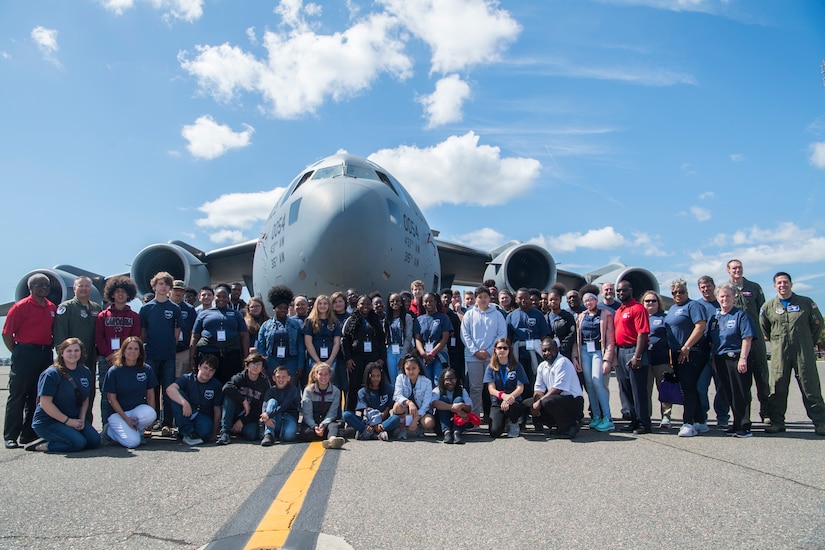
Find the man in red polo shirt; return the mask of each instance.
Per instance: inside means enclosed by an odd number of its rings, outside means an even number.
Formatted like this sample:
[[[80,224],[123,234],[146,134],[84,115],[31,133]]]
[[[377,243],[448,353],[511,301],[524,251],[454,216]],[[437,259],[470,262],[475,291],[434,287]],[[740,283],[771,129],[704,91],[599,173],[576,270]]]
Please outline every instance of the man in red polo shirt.
[[[13,305],[8,313],[2,333],[4,343],[11,352],[11,367],[9,381],[9,394],[6,405],[4,429],[5,447],[10,450],[38,439],[32,428],[32,421],[36,405],[38,377],[53,362],[52,347],[52,331],[57,307],[47,299],[51,289],[49,279],[45,274],[36,273],[27,280],[30,295]]]
[[[648,313],[642,305],[633,298],[633,290],[629,281],[621,281],[615,289],[621,304],[614,316],[615,338],[618,351],[617,377],[623,398],[630,408],[631,423],[621,431],[631,431],[636,434],[651,433],[650,411],[648,410],[647,381],[649,366],[647,347],[650,330]]]

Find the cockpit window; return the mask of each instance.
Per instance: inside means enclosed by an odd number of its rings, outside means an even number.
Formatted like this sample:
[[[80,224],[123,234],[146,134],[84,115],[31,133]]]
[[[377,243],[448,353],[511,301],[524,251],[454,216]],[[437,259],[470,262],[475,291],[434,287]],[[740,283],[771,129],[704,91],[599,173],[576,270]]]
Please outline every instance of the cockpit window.
[[[374,170],[369,168],[351,164],[346,164],[346,175],[352,177],[374,180],[378,181],[379,179]]]
[[[314,173],[313,180],[323,179],[337,177],[341,176],[343,173],[343,165],[336,165],[319,169]]]

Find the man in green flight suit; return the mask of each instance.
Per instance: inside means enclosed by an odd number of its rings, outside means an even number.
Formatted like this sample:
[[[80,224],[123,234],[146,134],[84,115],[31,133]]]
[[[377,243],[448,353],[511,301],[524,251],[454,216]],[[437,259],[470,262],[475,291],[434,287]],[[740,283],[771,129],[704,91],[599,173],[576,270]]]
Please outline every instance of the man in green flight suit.
[[[796,374],[806,412],[814,424],[816,434],[825,436],[825,403],[822,396],[814,348],[822,328],[823,318],[815,302],[809,298],[793,293],[791,276],[784,272],[777,272],[772,279],[778,295],[763,305],[760,314],[760,324],[766,338],[770,339],[772,354],[770,362],[769,375],[772,390],[771,405],[771,424],[766,429],[767,434],[785,432],[784,418],[787,407],[788,392],[791,372]]]
[[[72,337],[80,339],[83,344],[85,356],[82,360],[84,365],[92,372],[92,380],[96,380],[97,354],[95,344],[96,319],[101,310],[101,305],[90,300],[92,289],[92,280],[86,276],[78,276],[75,280],[73,285],[74,297],[59,304],[53,328],[54,342],[55,349],[66,339]],[[93,383],[89,397],[89,404],[86,417],[86,422],[92,422],[92,410],[96,392]]]

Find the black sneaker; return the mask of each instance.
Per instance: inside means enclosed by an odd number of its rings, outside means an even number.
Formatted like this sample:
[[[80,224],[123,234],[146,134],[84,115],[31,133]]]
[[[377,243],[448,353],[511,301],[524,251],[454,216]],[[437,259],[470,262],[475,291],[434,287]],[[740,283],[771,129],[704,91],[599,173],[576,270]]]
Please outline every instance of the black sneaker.
[[[454,443],[453,432],[448,430],[444,432],[443,441],[443,443],[448,444],[452,444]]]
[[[273,434],[269,433],[265,433],[265,434],[261,442],[261,446],[267,447],[269,446],[273,446],[275,442],[275,439]]]
[[[465,443],[463,439],[463,437],[462,432],[458,431],[454,431],[456,432],[453,432],[453,440],[454,444],[459,445],[461,445]]]
[[[216,445],[229,445],[231,442],[231,438],[229,433],[223,430],[222,430],[219,435],[216,441]]]

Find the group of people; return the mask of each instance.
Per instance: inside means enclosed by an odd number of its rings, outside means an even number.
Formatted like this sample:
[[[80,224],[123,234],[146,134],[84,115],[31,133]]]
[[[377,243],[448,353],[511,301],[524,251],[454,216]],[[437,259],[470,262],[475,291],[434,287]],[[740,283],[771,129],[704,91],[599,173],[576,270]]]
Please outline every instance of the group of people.
[[[440,294],[426,292],[421,280],[386,299],[378,293],[361,296],[355,289],[314,297],[297,296],[283,285],[268,291],[271,318],[261,296],[243,302],[239,282],[194,290],[162,271],[150,281],[155,296],[134,313],[127,304],[137,295],[135,283],[125,276],[109,279],[104,290],[106,309],[91,301],[92,281],[83,275],[74,280],[74,298],[56,306],[47,299],[51,285],[46,274],[34,274],[27,280],[31,295],[11,307],[2,334],[13,358],[4,428],[5,447],[63,453],[114,443],[133,449],[156,430],[164,437],[178,434],[188,446],[210,441],[226,446],[235,436],[270,446],[280,441],[321,440],[326,448],[340,448],[348,438],[389,440],[433,430],[447,444],[464,444],[467,431],[485,422],[490,437],[517,437],[530,423],[535,431],[573,439],[583,424],[586,392],[592,431],[615,431],[607,381],[615,370],[620,392],[622,430],[640,434],[651,432],[652,386],[659,387],[661,430],[673,427],[674,402],[684,406],[679,436],[688,437],[709,431],[708,412],[713,405],[717,426],[740,438],[751,437],[751,389],[754,385],[766,433],[784,433],[790,373],[795,374],[816,433],[825,436],[825,413],[814,352],[823,319],[814,301],[793,293],[790,274],[780,272],[773,276],[777,297],[767,302],[760,286],[744,278],[740,260],[728,262],[729,281],[716,287],[710,276],[698,279],[700,299],[690,300],[687,282],[679,278],[669,285],[674,303],[666,312],[663,299],[654,291],[643,292],[639,303],[628,280],[567,291],[560,284],[548,289],[497,289],[493,280],[465,294],[445,288]],[[91,427],[97,386],[100,390],[101,434]],[[711,379],[717,386],[713,404],[707,399]],[[769,363],[764,340],[772,342]]]

